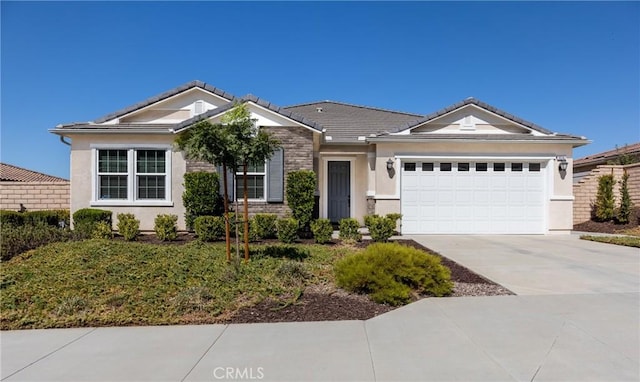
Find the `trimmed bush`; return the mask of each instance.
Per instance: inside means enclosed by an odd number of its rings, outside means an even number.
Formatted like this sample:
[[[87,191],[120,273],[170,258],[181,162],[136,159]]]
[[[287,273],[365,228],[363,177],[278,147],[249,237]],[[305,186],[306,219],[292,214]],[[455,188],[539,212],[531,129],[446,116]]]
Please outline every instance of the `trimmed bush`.
[[[112,227],[109,223],[103,222],[98,222],[96,225],[91,237],[94,239],[111,239],[113,238],[113,234]]]
[[[139,229],[140,221],[136,219],[134,214],[126,213],[121,213],[117,215],[118,222],[117,227],[118,231],[120,235],[122,235],[124,239],[128,241],[134,241],[139,234]]]
[[[166,241],[174,241],[177,237],[177,222],[178,218],[177,215],[165,214],[160,214],[155,217],[154,223],[154,230],[159,240]]]
[[[332,234],[333,232],[333,228],[329,219],[320,218],[316,220],[311,223],[311,229],[316,243],[323,244],[331,241]]]
[[[307,170],[300,170],[287,173],[286,194],[287,203],[292,212],[293,218],[297,220],[301,229],[306,230],[312,219],[313,210],[315,202],[316,179],[316,175],[313,171]]]
[[[299,224],[297,220],[293,218],[283,218],[277,220],[277,234],[279,241],[289,244],[294,242],[297,238],[297,232]]]
[[[218,216],[223,214],[223,199],[220,195],[220,189],[219,176],[217,173],[201,172],[193,172],[184,174],[184,184],[185,190],[182,197],[184,206],[186,211],[185,216],[187,228],[194,229],[194,220],[200,216]]]
[[[617,210],[616,222],[620,224],[625,224],[629,223],[631,214],[633,209],[633,204],[629,192],[628,184],[629,174],[625,171],[620,182],[620,205],[618,211]]]
[[[70,230],[41,224],[36,226],[28,225],[16,226],[8,225],[2,227],[2,240],[0,240],[0,257],[2,261],[7,261],[17,255],[32,249],[51,243],[69,240],[72,236]]]
[[[452,292],[453,285],[450,279],[450,270],[440,263],[440,259],[436,256],[414,248],[394,243],[376,243],[367,247],[363,252],[345,257],[337,262],[334,268],[337,285],[350,291],[369,294],[374,301],[393,305],[405,304],[411,301],[412,294],[416,293],[434,296],[445,296]]]
[[[376,215],[371,215],[365,216],[364,220],[373,241],[378,242],[386,242],[394,234],[396,226],[396,221],[402,216],[399,214],[394,214],[389,214],[384,217]]]
[[[24,219],[25,213],[22,213],[14,211],[4,210],[0,210],[0,226],[4,227],[9,226],[16,227],[24,225]]]
[[[225,230],[224,217],[216,216],[199,216],[194,221],[194,227],[196,235],[198,239],[205,242],[209,242],[217,240],[224,236]]]
[[[597,221],[607,221],[612,220],[615,216],[615,197],[613,192],[613,188],[615,181],[613,175],[601,175],[598,180],[598,187],[594,209],[595,209],[594,214]]]
[[[42,211],[29,211],[24,213],[24,224],[36,225],[43,224],[56,227],[64,228],[70,226],[70,214],[68,210],[44,210]]]
[[[359,232],[359,228],[360,226],[357,220],[353,218],[345,218],[340,220],[339,225],[339,238],[345,241],[351,241],[355,242],[361,240],[362,236]]]
[[[271,239],[277,237],[277,229],[276,225],[277,221],[277,215],[273,214],[256,214],[253,218],[251,223],[253,224],[252,226],[258,239]]]
[[[90,238],[94,231],[98,222],[104,222],[112,226],[112,212],[107,210],[87,208],[84,208],[76,211],[73,215],[74,231],[76,238]]]

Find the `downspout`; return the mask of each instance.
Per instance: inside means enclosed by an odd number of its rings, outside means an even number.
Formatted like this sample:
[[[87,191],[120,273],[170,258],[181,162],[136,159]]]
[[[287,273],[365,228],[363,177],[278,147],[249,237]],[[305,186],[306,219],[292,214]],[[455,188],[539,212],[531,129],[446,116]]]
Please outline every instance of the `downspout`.
[[[60,141],[64,144],[70,146],[71,146],[71,143],[64,140],[65,138],[66,137],[61,135],[60,137]]]

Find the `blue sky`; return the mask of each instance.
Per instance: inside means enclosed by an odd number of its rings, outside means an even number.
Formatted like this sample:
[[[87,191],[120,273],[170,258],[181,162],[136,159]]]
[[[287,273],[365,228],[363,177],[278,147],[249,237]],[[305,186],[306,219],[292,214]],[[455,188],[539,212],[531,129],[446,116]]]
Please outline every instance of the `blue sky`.
[[[593,143],[575,151],[576,158],[640,140],[640,2],[472,2],[365,3],[361,2],[300,3],[142,2],[1,2],[1,161],[64,177],[69,177],[69,148],[46,130],[60,123],[91,120],[197,78],[238,96],[252,93],[281,106],[327,99],[426,114],[472,96],[553,131],[587,136]]]

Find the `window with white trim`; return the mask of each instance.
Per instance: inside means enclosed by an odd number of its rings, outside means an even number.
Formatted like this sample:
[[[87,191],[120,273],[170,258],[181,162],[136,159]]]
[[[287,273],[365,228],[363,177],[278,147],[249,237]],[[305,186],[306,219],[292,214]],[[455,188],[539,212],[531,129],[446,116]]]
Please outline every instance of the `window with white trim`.
[[[266,162],[261,163],[252,163],[247,166],[247,179],[248,199],[253,200],[266,200]],[[236,174],[235,185],[236,183],[236,195],[238,200],[242,200],[244,195],[243,189],[243,172],[241,166],[239,170]]]
[[[94,200],[99,203],[117,202],[139,204],[163,202],[170,202],[170,167],[171,150],[163,148],[107,148],[96,148],[95,191]]]

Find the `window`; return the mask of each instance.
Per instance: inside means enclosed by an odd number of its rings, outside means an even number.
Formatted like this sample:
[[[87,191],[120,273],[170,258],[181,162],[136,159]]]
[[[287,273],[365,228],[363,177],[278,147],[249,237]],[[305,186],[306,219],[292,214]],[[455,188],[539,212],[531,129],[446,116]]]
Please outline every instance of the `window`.
[[[265,168],[266,168],[265,163],[260,163],[256,164],[249,164],[247,167],[247,179],[248,199],[261,200],[265,200],[265,179],[266,175]],[[238,199],[243,199],[244,194],[243,191],[243,172],[241,168],[240,171],[236,173],[236,195]]]
[[[156,205],[160,203],[170,202],[169,181],[170,157],[170,149],[124,149],[100,148],[95,150],[96,165],[94,182],[95,186],[94,203],[98,205],[139,204],[150,203]]]
[[[539,172],[541,167],[540,163],[529,163],[529,171],[532,172]]]
[[[476,163],[476,171],[479,172],[486,172],[488,167],[487,163]]]
[[[126,200],[128,197],[128,159],[127,150],[100,150],[98,153],[98,199],[108,200],[111,199]]]
[[[434,167],[434,164],[432,163],[422,163],[422,171],[433,171]]]
[[[505,171],[505,163],[494,163],[493,166],[493,170],[496,172],[501,172]]]
[[[523,163],[512,163],[511,166],[511,171],[514,172],[522,172],[523,170]]]
[[[404,163],[404,170],[407,171],[416,171],[416,163]]]
[[[463,172],[468,172],[469,170],[469,163],[458,163],[458,171]]]
[[[452,170],[452,164],[450,163],[441,163],[440,166],[440,171],[447,171],[447,172]]]

